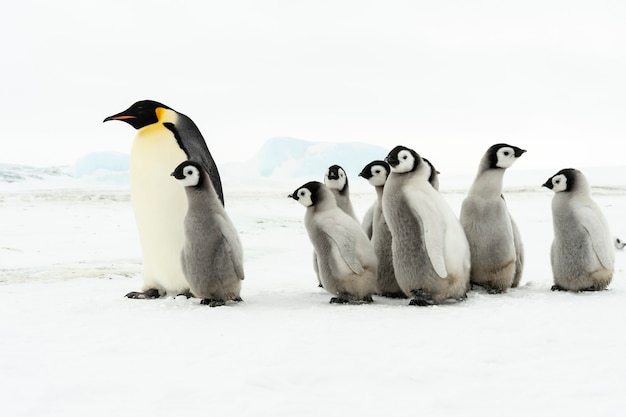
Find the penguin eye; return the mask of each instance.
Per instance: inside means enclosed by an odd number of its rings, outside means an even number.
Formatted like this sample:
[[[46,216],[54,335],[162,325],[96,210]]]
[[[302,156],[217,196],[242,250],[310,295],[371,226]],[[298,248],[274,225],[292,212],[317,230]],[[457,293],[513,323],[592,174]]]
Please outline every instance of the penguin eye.
[[[376,171],[375,169],[375,174],[380,174],[381,171],[378,169]]]
[[[559,184],[560,183],[560,179],[555,179],[554,182],[555,184]]]
[[[406,155],[405,155],[401,158],[404,160],[405,160],[409,157]]]
[[[305,196],[305,191],[303,190],[301,190],[299,194],[301,197]]]
[[[504,156],[509,156],[510,152],[509,151],[505,151],[504,154]]]
[[[193,170],[190,169],[187,171],[187,175],[192,175],[193,174]]]

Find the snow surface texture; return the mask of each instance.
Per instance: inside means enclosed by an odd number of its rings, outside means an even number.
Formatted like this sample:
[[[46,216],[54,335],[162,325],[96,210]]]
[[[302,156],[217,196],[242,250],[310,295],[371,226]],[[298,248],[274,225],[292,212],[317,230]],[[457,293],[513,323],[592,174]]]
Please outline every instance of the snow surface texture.
[[[213,309],[182,297],[147,300],[126,300],[124,293],[142,288],[140,248],[126,188],[63,188],[66,179],[30,181],[24,189],[5,182],[0,202],[0,416],[160,416],[214,414],[245,416],[394,415],[455,416],[621,416],[626,406],[624,393],[626,337],[621,321],[626,315],[625,251],[617,251],[615,279],[606,292],[580,294],[551,292],[549,249],[552,238],[551,192],[539,186],[561,166],[545,173],[519,172],[505,176],[505,184],[516,183],[504,192],[510,209],[518,223],[526,248],[526,266],[520,287],[498,296],[474,290],[464,303],[424,308],[408,307],[408,301],[376,297],[373,305],[329,305],[330,294],[319,288],[311,264],[311,246],[303,226],[304,209],[286,196],[304,181],[297,178],[257,178],[254,183],[232,183],[225,177],[226,206],[244,245],[246,278],[241,289],[244,302]],[[605,212],[615,234],[626,238],[626,187],[614,185],[617,170],[589,173],[593,196]],[[454,179],[441,175],[443,195],[457,214],[472,177]],[[361,217],[375,199],[373,187],[352,194],[356,212]],[[362,180],[351,174],[352,184]]]

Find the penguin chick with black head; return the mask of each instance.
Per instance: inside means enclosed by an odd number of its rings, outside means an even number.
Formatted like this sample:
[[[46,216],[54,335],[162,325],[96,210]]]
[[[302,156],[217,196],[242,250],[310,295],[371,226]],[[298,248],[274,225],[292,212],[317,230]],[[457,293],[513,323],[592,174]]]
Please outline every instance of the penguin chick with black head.
[[[332,165],[327,170],[324,177],[324,183],[331,191],[336,198],[338,207],[353,218],[358,221],[357,217],[350,199],[349,183],[347,174],[341,166],[337,165]]]
[[[182,268],[193,295],[201,299],[201,303],[212,307],[224,305],[227,300],[242,301],[240,297],[241,282],[244,278],[243,259],[243,252],[237,231],[226,212],[213,185],[204,169],[198,162],[186,161],[177,166],[171,175],[185,187],[188,208],[184,221],[184,244],[180,256]]]
[[[368,181],[370,185],[374,186],[377,196],[377,200],[373,206],[372,221],[372,231],[371,240],[378,260],[377,279],[377,286],[380,295],[393,298],[406,298],[406,296],[399,286],[396,280],[394,271],[392,253],[392,237],[382,212],[382,199],[384,186],[390,171],[389,163],[381,160],[377,160],[370,163],[363,168],[359,175]]]
[[[607,221],[600,208],[591,197],[590,186],[582,172],[576,169],[568,168],[558,172],[547,180],[543,186],[553,191],[552,207],[554,238],[551,248],[551,261],[554,283],[551,290],[588,291],[604,290],[610,284],[614,271],[615,256],[612,238]]]
[[[393,262],[396,279],[400,287],[407,296],[413,298],[409,304],[423,306],[440,303],[448,299],[464,300],[469,285],[470,259],[469,246],[461,224],[441,195],[428,181],[431,174],[431,167],[412,149],[402,146],[397,146],[387,155],[386,162],[390,164],[391,171],[383,191],[383,213],[392,235],[392,250]]]
[[[376,293],[376,282],[377,260],[371,243],[357,222],[337,206],[336,200],[328,187],[318,181],[311,181],[298,188],[289,196],[307,208],[304,221],[309,238],[314,248],[319,276],[324,289],[337,296],[330,299],[330,303],[355,303],[372,302],[372,295]]]
[[[338,165],[331,165],[326,171],[324,177],[324,183],[332,192],[336,199],[338,207],[353,218],[358,221],[350,199],[349,184],[347,175],[342,167]],[[315,253],[313,255],[313,261],[314,269],[318,278],[319,286],[324,287],[319,276],[319,271],[317,270],[318,264]]]
[[[183,242],[183,221],[187,208],[187,201],[182,188],[170,178],[171,169],[183,161],[190,160],[199,163],[207,173],[223,205],[222,187],[217,167],[197,126],[190,118],[163,104],[150,100],[143,100],[135,103],[126,110],[108,117],[104,121],[116,120],[125,122],[137,130],[130,156],[130,186],[132,203],[140,239],[143,258],[143,292],[130,292],[126,296],[130,298],[157,298],[163,295],[176,295],[188,292],[189,288],[182,271],[179,257]]]
[[[363,228],[370,239],[372,238],[373,228],[373,220],[374,212],[379,203],[378,201],[375,201],[366,212],[361,223]],[[431,174],[429,177],[429,183],[437,190],[439,190],[439,177],[438,179],[440,173],[428,159],[424,158],[421,159],[430,166],[431,170]],[[382,161],[383,162],[388,165],[386,162]]]
[[[483,287],[490,293],[501,293],[512,287],[517,287],[521,278],[524,258],[522,240],[518,229],[507,207],[503,194],[503,178],[505,173],[526,151],[516,146],[500,143],[492,146],[486,151],[480,162],[477,175],[461,207],[460,219],[470,245],[471,261],[470,282]]]

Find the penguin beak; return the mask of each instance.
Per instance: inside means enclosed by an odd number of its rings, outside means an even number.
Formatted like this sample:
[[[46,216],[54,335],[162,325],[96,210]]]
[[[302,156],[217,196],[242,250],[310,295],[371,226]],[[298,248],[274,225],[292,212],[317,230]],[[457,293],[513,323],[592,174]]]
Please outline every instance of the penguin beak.
[[[103,122],[105,122],[113,120],[119,120],[123,121],[131,119],[136,119],[136,117],[134,116],[118,115],[115,115],[105,118]]]
[[[552,184],[549,178],[543,185],[542,183],[542,187],[545,187],[549,189],[552,189]]]
[[[519,148],[515,150],[515,157],[519,157],[518,158],[523,155],[523,154],[527,152],[527,151],[523,149],[519,149]]]
[[[115,120],[125,121],[133,119],[136,119],[137,117],[133,115],[124,114],[125,112],[126,111],[107,117],[103,120],[103,123],[108,121]]]

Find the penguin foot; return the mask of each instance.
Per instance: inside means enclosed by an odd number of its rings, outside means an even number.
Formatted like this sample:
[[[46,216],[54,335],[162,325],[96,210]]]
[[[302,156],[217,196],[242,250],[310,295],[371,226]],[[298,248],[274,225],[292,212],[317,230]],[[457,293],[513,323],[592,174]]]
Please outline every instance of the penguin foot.
[[[210,307],[214,307],[223,306],[225,305],[225,301],[221,299],[214,299],[206,298],[201,300],[200,304],[204,305],[208,305]]]
[[[232,301],[237,302],[243,302],[244,300],[239,296],[238,296],[234,298],[233,297]]]
[[[362,303],[368,303],[368,304],[373,302],[374,301],[371,295],[368,295],[364,297],[363,296]]]
[[[372,303],[374,301],[371,295],[367,295],[361,299],[357,299],[352,296],[348,294],[346,294],[339,297],[333,297],[329,300],[331,304],[349,304],[353,305],[368,304]]]
[[[488,283],[471,283],[471,289],[474,290],[478,287],[483,288],[487,293],[492,295],[505,293],[506,289],[495,287]]]
[[[160,294],[158,289],[149,289],[143,292],[130,292],[125,295],[126,298],[135,299],[153,299],[160,298]]]
[[[551,287],[551,291],[569,291],[565,288],[560,286],[561,285],[556,284]]]
[[[418,290],[412,290],[411,292],[414,296],[414,298],[410,300],[409,305],[420,306],[430,306],[436,304],[432,298],[432,295],[428,292],[420,289]]]
[[[188,299],[190,298],[194,298],[194,296],[190,291],[186,291],[186,292],[178,294],[177,297],[180,296],[184,296]]]

